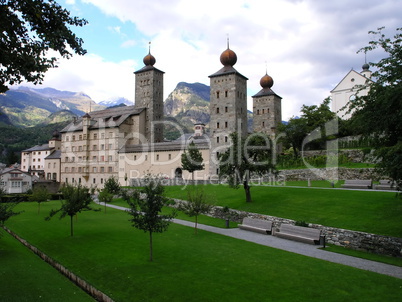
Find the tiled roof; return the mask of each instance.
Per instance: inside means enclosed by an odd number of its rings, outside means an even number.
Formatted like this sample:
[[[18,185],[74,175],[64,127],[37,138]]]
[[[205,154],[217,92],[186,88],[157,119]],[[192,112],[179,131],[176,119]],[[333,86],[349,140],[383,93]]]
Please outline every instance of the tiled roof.
[[[57,150],[53,152],[45,158],[45,160],[48,159],[60,159],[61,157],[61,150]]]
[[[268,96],[273,95],[278,97],[282,99],[281,97],[277,95],[274,91],[269,88],[264,88],[262,89],[256,94],[251,97],[257,97]]]
[[[164,151],[174,151],[183,150],[187,149],[187,144],[192,140],[195,144],[198,149],[210,149],[210,141],[208,137],[204,135],[205,136],[193,136],[193,134],[186,134],[176,140],[168,142],[149,144],[144,144],[130,145],[124,146],[120,149],[119,153],[134,153],[141,152]]]
[[[236,69],[231,66],[225,66],[220,69],[220,70],[213,74],[209,76],[210,78],[219,76],[223,75],[232,74],[236,74],[242,77],[247,80],[248,80],[248,78],[239,73]]]
[[[120,125],[129,117],[133,115],[137,115],[141,113],[145,108],[137,108],[134,106],[123,106],[103,110],[90,112],[88,115],[91,119],[90,125],[89,129],[110,128],[118,127]],[[60,131],[61,133],[79,131],[83,131],[83,116],[76,121],[69,124],[65,128]]]
[[[22,150],[22,152],[28,152],[41,151],[45,151],[53,149],[53,147],[51,148],[50,149],[49,144],[43,144],[41,145],[37,145],[28,149]]]

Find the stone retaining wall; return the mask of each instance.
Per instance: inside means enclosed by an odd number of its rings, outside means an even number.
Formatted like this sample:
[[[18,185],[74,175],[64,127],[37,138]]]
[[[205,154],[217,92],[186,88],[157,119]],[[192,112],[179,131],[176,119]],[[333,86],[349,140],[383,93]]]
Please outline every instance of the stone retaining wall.
[[[309,227],[320,229],[326,237],[326,243],[353,249],[391,256],[398,257],[402,257],[402,238],[388,236],[384,236],[375,234],[330,227],[310,223]],[[244,217],[249,217],[272,221],[274,230],[274,232],[279,230],[279,228],[282,223],[295,225],[296,221],[294,220],[267,215],[252,213],[224,208],[216,206],[209,215],[216,218],[225,219],[236,222],[241,223]],[[175,200],[179,202],[184,202],[180,200]]]
[[[42,259],[56,269],[62,274],[75,284],[94,298],[95,300],[103,302],[113,302],[113,300],[105,294],[92,286],[84,280],[79,277],[73,273],[56,261],[22,238],[7,228],[3,226],[6,231],[19,241],[25,246],[27,247]]]

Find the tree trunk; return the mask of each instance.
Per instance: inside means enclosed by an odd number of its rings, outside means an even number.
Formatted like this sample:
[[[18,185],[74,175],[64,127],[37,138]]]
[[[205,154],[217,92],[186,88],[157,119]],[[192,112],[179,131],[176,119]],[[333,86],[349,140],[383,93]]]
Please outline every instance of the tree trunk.
[[[70,219],[70,235],[72,238],[73,234],[73,217],[71,214]]]
[[[249,186],[247,181],[245,181],[244,180],[243,185],[245,191],[246,197],[246,202],[252,202],[251,197],[250,186]]]
[[[152,263],[153,259],[153,249],[152,236],[152,232],[150,232],[150,260]]]

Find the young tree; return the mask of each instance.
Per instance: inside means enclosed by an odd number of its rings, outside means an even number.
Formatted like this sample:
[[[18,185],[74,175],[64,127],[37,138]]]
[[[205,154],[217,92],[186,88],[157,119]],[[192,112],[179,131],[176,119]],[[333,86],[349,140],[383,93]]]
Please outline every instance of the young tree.
[[[188,146],[188,149],[184,151],[184,152],[181,156],[181,161],[183,170],[187,170],[188,172],[192,173],[192,179],[194,182],[194,171],[200,170],[204,170],[204,165],[202,155],[201,153],[192,140],[191,142]]]
[[[51,196],[47,189],[44,187],[36,187],[33,191],[30,197],[29,196],[30,201],[37,202],[38,204],[38,215],[40,212],[40,207],[41,203],[46,201],[49,200],[50,196]]]
[[[203,189],[197,186],[188,191],[188,195],[187,202],[180,204],[178,209],[183,212],[190,217],[195,217],[195,234],[197,234],[198,218],[199,215],[209,213],[213,207],[213,205],[206,202],[206,200],[208,197]]]
[[[105,214],[106,212],[106,207],[107,209],[106,203],[110,203],[113,199],[113,194],[109,192],[105,187],[104,189],[100,191],[98,196],[99,200],[99,202],[103,202],[105,207],[104,208]]]
[[[272,152],[269,138],[262,134],[253,134],[245,139],[238,136],[237,133],[230,134],[232,145],[223,153],[219,157],[219,178],[227,178],[230,187],[238,189],[242,183],[246,197],[246,202],[252,202],[249,182],[253,176],[257,176],[262,177],[270,172],[276,174],[276,170],[274,165],[272,162]]]
[[[111,176],[105,181],[104,188],[106,190],[111,194],[116,195],[120,193],[121,187],[119,183],[117,178],[113,176]]]
[[[380,48],[386,53],[386,56],[378,62],[370,64],[377,70],[372,75],[375,81],[370,84],[370,89],[367,95],[357,98],[349,104],[349,110],[355,110],[352,116],[352,124],[362,132],[364,136],[369,137],[373,142],[373,146],[375,150],[374,154],[377,159],[376,167],[378,172],[396,182],[399,188],[402,189],[402,81],[402,28],[398,28],[396,33],[393,38],[388,38],[382,33],[383,28],[368,33],[378,37],[374,40],[369,42],[369,46],[362,48],[360,51],[368,52]]]
[[[73,236],[73,217],[79,213],[84,210],[93,210],[90,204],[92,201],[91,196],[89,192],[89,189],[80,185],[76,186],[71,185],[67,184],[61,190],[63,194],[64,199],[62,202],[61,208],[57,210],[52,209],[48,217],[44,218],[49,221],[52,217],[58,213],[60,213],[60,219],[70,215],[70,235]]]
[[[49,68],[57,67],[56,64],[57,58],[48,56],[49,50],[53,50],[58,53],[61,57],[69,59],[73,52],[82,56],[87,52],[82,48],[83,41],[79,38],[71,31],[70,27],[75,26],[83,26],[87,24],[86,20],[70,16],[70,12],[63,8],[53,0],[0,0],[0,26],[2,34],[0,41],[0,79],[0,93],[7,91],[8,89],[7,85],[11,85],[21,83],[24,79],[35,84],[39,83],[43,80],[44,74]]]
[[[162,207],[167,205],[171,201],[163,195],[164,189],[160,183],[159,179],[149,177],[146,179],[147,183],[141,190],[134,190],[131,194],[127,192],[123,193],[123,198],[126,200],[130,207],[129,214],[133,217],[128,221],[131,221],[133,227],[149,233],[150,253],[150,261],[153,261],[153,233],[161,233],[166,231],[171,221],[176,215],[176,213],[168,214],[161,214]]]

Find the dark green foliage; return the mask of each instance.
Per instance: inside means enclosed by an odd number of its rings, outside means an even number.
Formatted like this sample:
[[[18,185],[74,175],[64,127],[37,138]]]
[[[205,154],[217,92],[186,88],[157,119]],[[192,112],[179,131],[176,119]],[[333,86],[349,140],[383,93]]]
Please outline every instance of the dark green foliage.
[[[111,194],[116,195],[120,193],[121,188],[117,178],[113,176],[111,176],[106,180],[104,185],[104,189]]]
[[[164,187],[162,186],[157,178],[151,178],[149,175],[146,180],[147,184],[142,189],[133,191],[130,193],[124,190],[123,197],[126,200],[130,207],[129,213],[132,217],[129,221],[131,222],[133,227],[149,233],[150,251],[150,261],[153,261],[153,256],[152,233],[161,233],[166,231],[172,219],[176,216],[175,212],[168,214],[162,214],[162,208],[172,202],[164,196]]]
[[[296,221],[295,224],[297,226],[305,227],[309,227],[309,224],[307,222],[303,221]]]
[[[5,222],[6,221],[11,217],[19,214],[23,212],[19,211],[21,212],[15,212],[13,211],[14,207],[19,203],[17,202],[0,202],[0,225],[3,226]]]
[[[220,154],[219,161],[219,177],[228,181],[229,186],[238,189],[242,184],[246,195],[246,202],[252,202],[249,182],[254,177],[262,177],[270,173],[276,173],[276,169],[272,162],[272,153],[270,140],[265,134],[259,133],[251,135],[246,139],[238,136],[236,132],[230,135],[232,144],[224,153]]]
[[[43,202],[48,201],[51,196],[47,189],[44,187],[35,187],[29,199],[31,201],[37,202],[38,204],[38,215],[40,212],[40,204]]]
[[[382,32],[383,27],[375,31],[368,32],[377,38],[370,42],[368,46],[361,49],[360,51],[368,52],[380,48],[386,53],[386,57],[377,62],[371,64],[376,70],[372,75],[376,80],[370,84],[368,95],[359,97],[349,105],[349,109],[355,111],[352,117],[353,125],[362,132],[364,136],[368,137],[372,140],[374,149],[374,155],[378,161],[377,168],[378,172],[393,179],[401,189],[402,185],[402,140],[402,28],[398,28],[396,33],[393,38],[387,38]]]
[[[299,153],[302,149],[304,140],[308,134],[312,133],[314,130],[319,129],[321,133],[321,138],[312,141],[304,146],[304,150],[312,150],[323,149],[327,140],[335,137],[327,137],[325,130],[325,124],[330,121],[336,118],[336,114],[330,110],[329,104],[331,99],[327,98],[319,106],[315,105],[309,106],[303,105],[301,109],[302,114],[301,114],[300,118],[295,117],[291,118],[287,124],[280,124],[278,128],[279,132],[286,134],[281,140],[287,148],[292,147],[295,157],[299,157]]]
[[[57,52],[64,58],[70,58],[72,55],[71,51],[82,56],[87,52],[82,47],[83,40],[79,38],[71,31],[70,27],[75,26],[84,26],[88,21],[75,17],[71,17],[69,12],[58,4],[53,0],[1,0],[0,5],[0,26],[2,33],[0,41],[0,63],[4,68],[0,68],[0,92],[4,92],[8,90],[7,85],[11,85],[20,83],[24,80],[35,83],[41,83],[45,72],[50,68],[56,67],[56,58],[47,56],[50,49]]]
[[[206,199],[210,199],[212,198],[206,195],[204,188],[200,186],[196,186],[191,189],[188,192],[187,202],[180,204],[178,209],[183,212],[190,217],[195,217],[195,232],[197,235],[198,216],[202,214],[206,214],[210,212],[213,207],[213,205],[206,202]]]
[[[113,199],[113,194],[109,192],[105,187],[104,189],[100,191],[98,196],[99,200],[99,202],[104,203],[104,208],[106,214],[106,207],[107,209],[106,203],[110,203]]]
[[[64,198],[62,202],[61,208],[57,210],[51,210],[48,217],[44,219],[49,220],[56,214],[60,213],[60,219],[70,215],[70,235],[73,236],[73,216],[74,216],[82,211],[87,210],[93,210],[90,205],[92,201],[89,191],[89,189],[80,185],[76,186],[71,185],[67,184],[62,188],[62,191]]]
[[[204,170],[204,165],[202,155],[200,151],[198,149],[193,141],[191,141],[191,142],[188,146],[188,147],[181,156],[181,161],[183,170],[187,170],[188,172],[192,173],[192,178],[194,181],[194,171],[200,170]]]

